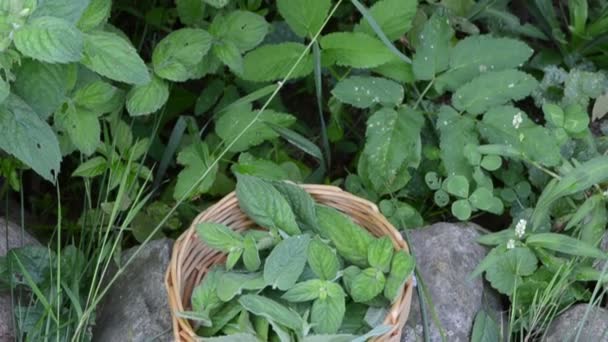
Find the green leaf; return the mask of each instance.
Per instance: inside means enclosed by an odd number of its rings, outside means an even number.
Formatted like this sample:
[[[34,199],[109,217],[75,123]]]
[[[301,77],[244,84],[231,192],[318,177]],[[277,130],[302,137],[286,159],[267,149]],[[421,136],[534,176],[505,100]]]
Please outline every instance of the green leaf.
[[[42,118],[45,119],[58,108],[66,99],[68,84],[69,70],[73,66],[57,64],[49,64],[29,59],[22,59],[21,64],[16,71],[16,79],[12,85],[12,91],[30,105],[33,110]]]
[[[396,82],[382,78],[374,77],[352,76],[342,80],[332,89],[332,94],[340,101],[351,105],[355,107],[363,109],[371,107],[376,104],[388,106],[397,106],[402,103],[404,95],[403,87]]]
[[[484,156],[482,160],[480,165],[485,169],[489,171],[494,171],[498,170],[501,166],[502,164],[502,160],[500,156],[492,155],[486,155],[488,156]]]
[[[533,273],[537,268],[537,259],[533,252],[529,249],[524,247],[517,247],[507,251],[491,266],[486,270],[486,278],[497,291],[510,296],[513,292],[515,287],[522,284],[522,276],[527,276]]]
[[[223,272],[218,268],[214,268],[209,272],[207,273],[200,284],[193,289],[191,301],[192,303],[192,308],[194,311],[211,313],[222,306],[222,302],[217,295],[217,290],[219,283],[219,277]],[[214,326],[216,326],[214,321]]]
[[[55,124],[67,132],[71,141],[77,149],[86,155],[90,155],[96,150],[100,143],[101,128],[97,114],[89,110],[73,105],[68,105],[64,110],[56,113],[55,118]]]
[[[562,253],[584,257],[588,257],[604,259],[608,258],[607,254],[601,250],[593,246],[575,238],[566,235],[554,233],[539,233],[529,236],[526,240],[526,245],[533,247],[539,247]]]
[[[240,152],[274,138],[279,137],[278,133],[265,123],[268,122],[279,126],[286,127],[290,126],[297,120],[292,115],[271,110],[265,110],[256,118],[259,112],[249,110],[249,106],[238,106],[222,114],[216,122],[215,131],[219,137],[227,143],[234,142],[229,150],[235,152]]]
[[[472,211],[471,205],[470,205],[468,200],[464,199],[461,199],[456,201],[452,203],[451,210],[453,215],[457,218],[462,221],[469,219]]]
[[[237,174],[236,194],[238,199],[240,208],[253,220],[259,225],[271,229],[279,229],[290,235],[299,234],[300,230],[296,222],[294,214],[285,198],[269,183],[258,178],[245,175]]]
[[[239,298],[239,302],[244,308],[253,314],[267,318],[270,321],[276,322],[288,328],[301,333],[305,324],[304,320],[294,311],[282,305],[275,301],[265,297],[257,295],[245,295]]]
[[[318,229],[318,233],[323,237],[332,241],[340,256],[356,265],[364,267],[368,265],[367,259],[369,246],[373,240],[373,236],[369,232],[352,221],[349,217],[333,208],[317,205]]]
[[[10,84],[3,80],[5,79],[0,78],[0,103],[4,102],[5,99],[9,96],[10,92]]]
[[[477,146],[479,143],[478,135],[474,120],[468,116],[459,115],[452,107],[446,106],[441,106],[438,116],[437,125],[440,135],[440,156],[448,175],[464,175],[468,180],[472,180],[473,168],[465,156],[463,147],[469,145]]]
[[[234,44],[238,51],[243,52],[249,51],[259,45],[264,39],[269,30],[269,25],[266,21],[263,16],[249,11],[234,10],[229,12],[226,16],[218,15],[215,16],[209,30],[211,34],[220,40]]]
[[[261,273],[249,273],[227,272],[223,272],[219,277],[217,289],[217,294],[219,299],[225,302],[232,300],[236,296],[241,294],[243,290],[259,290],[264,288],[265,284]]]
[[[404,107],[398,111],[386,108],[381,109],[373,114],[367,121],[366,142],[363,152],[367,160],[367,177],[372,183],[377,191],[382,193],[391,192],[386,190],[398,188],[390,185],[399,183],[400,173],[406,172],[408,167],[417,167],[421,158],[421,142],[420,133],[424,120],[420,112]],[[360,173],[365,164],[358,169]]]
[[[98,114],[104,113],[108,113],[121,108],[123,104],[123,100],[122,91],[108,83],[100,80],[98,80],[90,83],[76,91],[73,98],[75,104]]]
[[[281,193],[288,203],[294,213],[299,226],[306,229],[314,229],[317,225],[315,202],[308,192],[307,192],[300,186],[286,182],[272,182],[273,186]]]
[[[293,287],[303,271],[307,260],[307,252],[310,239],[309,235],[297,235],[289,238],[280,242],[271,252],[265,262],[264,267],[264,279],[267,285],[271,285],[273,289],[277,288],[284,291]]]
[[[152,56],[152,63],[155,73],[160,77],[171,81],[182,82],[194,77],[194,70],[197,64],[201,62],[211,47],[213,37],[206,31],[202,29],[190,28],[184,28],[173,31],[159,42],[154,49]]]
[[[475,318],[471,339],[471,342],[492,342],[501,340],[501,336],[499,328],[497,324],[484,310],[480,310],[477,314]]]
[[[36,18],[48,16],[63,19],[70,23],[75,24],[80,18],[89,4],[89,0],[45,0],[37,5],[29,18]]]
[[[362,271],[359,267],[352,265],[347,267],[346,267],[343,272],[342,281],[347,292],[351,293],[352,285],[354,281],[354,280]]]
[[[287,292],[281,296],[281,298],[290,302],[302,302],[311,301],[317,299],[321,294],[322,289],[326,286],[326,282],[322,280],[316,279],[312,279],[296,284],[291,288]]]
[[[374,3],[369,10],[370,13],[378,24],[381,29],[391,41],[396,40],[402,36],[411,28],[414,17],[416,13],[417,1],[413,0],[382,0]],[[374,35],[374,31],[366,20],[363,17],[355,27],[353,31],[366,33],[370,35]]]
[[[385,273],[389,273],[391,262],[393,255],[394,249],[392,241],[389,236],[385,236],[375,239],[370,245],[368,251],[368,261],[371,266]]]
[[[85,32],[99,27],[105,23],[108,19],[110,15],[112,4],[112,0],[91,0],[89,4],[80,18],[77,24],[78,28]]]
[[[586,110],[580,104],[576,103],[567,106],[564,111],[564,124],[563,126],[566,131],[573,134],[580,133],[586,130],[590,122],[589,116]]]
[[[295,33],[301,37],[313,37],[320,29],[327,15],[331,5],[331,0],[277,0],[277,6],[280,14]]]
[[[448,177],[444,182],[445,190],[449,193],[456,196],[463,198],[467,198],[469,194],[469,183],[465,176],[458,175],[454,175]]]
[[[308,335],[303,338],[302,342],[352,342],[356,335],[346,334],[315,334],[313,335]]]
[[[220,331],[231,321],[238,315],[243,311],[243,307],[235,300],[225,304],[226,305],[221,306],[223,303],[216,297],[221,309],[217,310],[213,313],[212,320],[212,327],[201,327],[199,330],[201,335],[207,337],[212,336],[216,334]],[[215,294],[217,288],[213,288],[213,293]]]
[[[449,42],[454,33],[450,25],[448,17],[435,13],[425,24],[416,41],[415,48],[416,52],[413,58],[412,67],[417,80],[432,80],[438,73],[447,69],[449,61]]]
[[[169,89],[167,83],[161,79],[153,75],[149,83],[132,87],[128,94],[127,93],[126,107],[131,116],[139,116],[153,113],[160,109],[167,101],[169,97]]]
[[[330,61],[340,66],[347,66],[355,68],[370,68],[379,66],[388,62],[394,59],[394,55],[381,41],[376,38],[363,33],[343,32],[335,32],[323,36],[320,40],[320,44],[323,50],[323,57]]]
[[[207,245],[212,248],[224,252],[228,252],[234,249],[242,248],[243,244],[243,238],[241,235],[230,228],[222,224],[207,222],[197,224],[196,229],[198,237]]]
[[[203,326],[211,326],[212,322],[207,313],[203,311],[178,311],[175,313],[176,317],[182,318],[195,321],[200,323]]]
[[[194,112],[197,116],[205,113],[210,110],[213,106],[219,99],[223,93],[225,86],[224,80],[218,79],[214,79],[210,81],[202,91],[197,99]]]
[[[390,272],[386,280],[384,291],[384,297],[388,299],[392,303],[400,296],[404,289],[404,285],[413,273],[415,266],[415,258],[403,251],[399,251],[394,254],[391,264]]]
[[[286,77],[289,71],[293,68],[293,72],[290,75],[290,79],[300,78],[309,75],[313,70],[312,56],[303,44],[290,42],[271,45],[263,45],[247,53],[244,58],[244,72],[242,76],[245,80],[260,82],[266,82],[270,81],[281,80]],[[302,54],[304,56],[296,66],[296,63]]]
[[[517,108],[512,106],[501,106],[490,109],[484,116],[481,123],[479,123],[479,131],[484,138],[488,140],[490,144],[506,145],[527,157],[544,165],[549,166],[557,166],[561,160],[560,148],[554,136],[545,128],[537,125],[529,119],[525,113]],[[514,125],[518,119],[522,122],[518,125]]]
[[[542,109],[546,120],[551,123],[557,127],[564,127],[565,116],[564,112],[561,107],[555,104],[549,103],[548,102],[543,104]]]
[[[150,82],[150,76],[146,66],[131,43],[116,33],[101,31],[95,31],[85,34],[84,45],[84,56],[81,62],[85,66],[101,75],[116,81],[132,84],[145,84]]]
[[[229,0],[203,0],[205,3],[211,6],[219,9],[224,7],[231,1]]]
[[[501,37],[493,37],[489,35],[472,35],[458,42],[455,47],[451,49],[450,54],[449,69],[436,80],[435,87],[441,92],[445,89],[452,91],[481,74],[487,71],[498,71],[515,68],[520,66],[528,60],[534,51],[522,41],[509,38]]]
[[[395,60],[371,69],[373,72],[394,80],[400,83],[413,83],[415,79],[414,78],[413,70],[411,64],[405,63],[401,60]]]
[[[487,211],[491,208],[494,197],[492,193],[489,189],[483,187],[479,187],[470,195],[469,200],[474,207],[478,209]]]
[[[195,26],[201,23],[204,19],[206,14],[205,7],[205,3],[200,0],[175,0],[176,10],[180,20],[185,26]]]
[[[369,268],[364,270],[356,276],[354,277],[350,291],[352,299],[356,302],[363,303],[373,299],[384,290],[386,280],[384,275],[381,271],[374,268]]]
[[[233,248],[228,254],[226,258],[225,266],[227,270],[232,270],[240,259],[243,253],[243,249],[241,248]]]
[[[538,86],[538,82],[531,76],[520,71],[514,70],[505,70],[494,72],[487,72],[458,88],[452,97],[452,102],[455,108],[461,111],[466,111],[472,114],[480,114],[495,106],[504,104],[512,100],[520,100],[528,96]]]
[[[239,155],[238,164],[234,164],[231,168],[231,172],[262,178],[266,180],[280,180],[289,179],[288,173],[278,164],[266,159],[259,159],[246,152],[244,152]]]
[[[215,181],[218,170],[218,164],[211,166],[213,158],[209,154],[207,145],[203,143],[199,145],[195,143],[184,148],[177,156],[177,163],[184,166],[177,177],[177,182],[173,194],[174,199],[178,200],[185,196],[190,199],[195,198],[209,190]],[[198,183],[197,183],[205,172],[209,173]],[[194,189],[190,190],[194,185]]]
[[[435,203],[436,204],[440,207],[444,207],[448,205],[450,201],[450,199],[449,194],[445,191],[441,189],[440,189],[436,191],[435,190],[433,198]]]
[[[14,156],[26,165],[31,167],[34,171],[50,182],[54,182],[59,172],[61,159],[62,159],[57,138],[51,127],[36,114],[29,106],[16,96],[11,94],[0,106],[0,136],[6,137],[0,140],[0,149]]]
[[[83,38],[82,34],[74,25],[63,19],[52,17],[39,17],[29,21],[21,28],[14,33],[13,40],[16,48],[24,55],[28,57],[50,63],[66,63],[79,61],[83,55]]]
[[[92,158],[81,164],[76,168],[72,174],[73,177],[81,177],[90,178],[98,176],[104,173],[108,166],[106,159],[100,156]]]
[[[312,322],[314,332],[318,334],[333,334],[337,333],[342,323],[346,311],[345,302],[345,294],[342,288],[336,283],[327,282],[326,295],[319,298],[314,301],[311,310],[311,324]]]
[[[244,70],[243,63],[243,59],[239,50],[237,46],[233,43],[229,41],[222,42],[218,42],[214,44],[212,50],[215,56],[223,63],[230,68],[231,71],[236,74],[239,75],[243,74]]]
[[[251,236],[247,236],[244,240],[243,249],[243,262],[247,270],[251,272],[258,270],[261,265],[261,262],[258,249],[256,243],[255,239]]]
[[[319,240],[315,239],[310,242],[308,249],[308,263],[314,274],[323,280],[331,280],[335,279],[339,270],[340,266],[338,258],[335,252],[331,247]]]

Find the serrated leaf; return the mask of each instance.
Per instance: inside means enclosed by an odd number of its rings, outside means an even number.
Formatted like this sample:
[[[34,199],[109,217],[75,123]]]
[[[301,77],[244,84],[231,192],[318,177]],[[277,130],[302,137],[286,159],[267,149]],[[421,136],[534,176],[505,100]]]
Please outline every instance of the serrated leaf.
[[[323,23],[331,5],[331,0],[277,0],[277,7],[280,14],[295,33],[301,37],[313,37],[321,27]]]
[[[463,152],[463,147],[470,144],[476,146],[479,144],[478,135],[474,120],[467,116],[458,115],[453,108],[446,106],[442,106],[438,115],[437,125],[440,135],[440,156],[448,175],[462,175],[471,180],[473,169]]]
[[[19,68],[15,70],[16,78],[12,85],[12,91],[30,105],[33,110],[42,118],[45,119],[58,108],[66,100],[66,96],[68,85],[69,70],[71,66],[59,64],[49,64],[29,59],[23,59]]]
[[[364,33],[342,32],[335,32],[323,36],[320,40],[320,44],[323,50],[323,56],[333,63],[342,66],[347,66],[355,68],[370,68],[379,66],[388,62],[394,59],[393,53],[378,39]]]
[[[66,63],[79,61],[83,55],[83,35],[74,25],[65,20],[58,18],[45,16],[36,18],[29,21],[21,28],[14,33],[13,40],[16,48],[24,55],[31,58],[50,63]]]
[[[374,3],[368,10],[386,36],[393,41],[399,38],[407,32],[411,28],[414,17],[416,13],[417,1],[413,0],[382,0]],[[368,23],[363,17],[353,30],[356,32],[363,32],[372,35],[376,34]]]
[[[239,75],[243,74],[244,69],[243,64],[243,59],[239,50],[237,46],[233,43],[229,41],[215,43],[212,49],[214,55],[223,63],[230,68],[231,71],[236,74]]]
[[[413,83],[415,80],[411,64],[405,63],[401,60],[395,60],[371,69],[373,72],[394,80],[400,83]]]
[[[239,155],[238,164],[234,164],[231,168],[231,172],[262,178],[266,180],[284,180],[289,179],[289,175],[280,165],[269,160],[256,158],[247,152],[244,152]]]
[[[290,302],[302,302],[311,301],[317,299],[321,294],[321,289],[324,288],[326,282],[322,280],[318,279],[312,279],[296,284],[281,296],[281,298]]]
[[[424,25],[416,41],[415,48],[416,52],[413,58],[412,63],[414,74],[418,80],[432,80],[438,73],[447,69],[449,61],[449,42],[454,33],[450,25],[448,17],[435,13]]]
[[[98,80],[90,83],[76,91],[73,97],[75,104],[81,107],[96,113],[98,114],[111,112],[122,107],[124,98],[122,95],[122,91],[108,83],[100,80]]]
[[[457,218],[462,221],[464,221],[470,218],[472,210],[471,206],[468,200],[466,199],[462,199],[456,201],[452,203],[451,210],[452,214]]]
[[[299,226],[306,229],[314,229],[317,225],[315,202],[308,192],[307,192],[300,186],[286,182],[272,182],[273,186],[281,193],[288,203],[294,213]]]
[[[370,245],[368,251],[368,261],[371,266],[385,273],[389,273],[391,262],[393,255],[394,249],[392,241],[387,235],[382,237],[374,240]]]
[[[349,217],[333,208],[317,205],[316,209],[318,220],[318,233],[323,237],[332,241],[340,256],[356,265],[364,267],[368,265],[367,259],[369,246],[373,240],[373,236],[369,232],[352,221]]]
[[[367,159],[367,177],[372,183],[376,190],[382,190],[395,182],[399,175],[401,170],[408,167],[417,167],[421,157],[421,144],[420,131],[424,122],[420,112],[407,108],[403,108],[398,111],[387,108],[383,108],[372,115],[367,121],[366,142],[363,152]]]
[[[211,313],[218,309],[222,306],[222,302],[217,295],[217,288],[219,284],[219,277],[223,272],[218,268],[214,268],[209,272],[207,273],[199,285],[194,288],[191,299],[192,305],[192,310]]]
[[[169,89],[167,83],[161,79],[153,75],[150,82],[146,84],[133,86],[127,95],[126,102],[126,108],[131,116],[137,116],[149,114],[157,111],[167,102],[169,95]]]
[[[100,156],[92,158],[81,164],[76,168],[72,174],[73,177],[81,177],[90,178],[95,177],[104,173],[108,166],[106,159]]]
[[[243,311],[243,307],[236,300],[225,304],[226,305],[221,306],[222,302],[216,297],[220,305],[221,309],[217,310],[213,313],[212,320],[212,327],[201,327],[199,331],[201,335],[207,337],[212,336],[216,334],[220,331],[231,321],[238,315]],[[216,291],[215,286],[212,290],[214,294]]]
[[[388,106],[397,106],[402,103],[404,95],[403,87],[396,82],[382,78],[374,77],[352,76],[342,80],[332,89],[332,94],[340,101],[351,105],[355,107],[365,109],[377,104]]]
[[[261,265],[261,262],[258,249],[256,243],[255,239],[251,236],[247,236],[244,240],[243,249],[243,262],[247,270],[251,272],[258,270]]]
[[[186,147],[178,153],[177,160],[178,164],[185,166],[177,176],[177,182],[173,193],[173,197],[178,200],[187,195],[187,198],[194,198],[208,191],[215,181],[218,169],[218,165],[211,166],[213,157],[209,155],[207,144],[198,145],[195,143]],[[205,172],[209,173],[195,186],[201,177]],[[191,192],[187,192],[194,186]]]
[[[374,268],[369,268],[362,271],[362,272],[355,276],[351,285],[350,293],[352,298],[355,302],[363,303],[373,299],[384,290],[386,280],[384,275],[381,271]]]
[[[150,82],[150,76],[146,66],[131,43],[116,33],[101,31],[93,31],[84,35],[84,56],[81,61],[82,64],[101,75],[117,81],[132,84],[145,84]]]
[[[323,280],[333,280],[337,275],[340,266],[338,258],[334,250],[326,244],[319,240],[314,239],[310,243],[308,249],[308,264],[316,276]]]
[[[288,42],[286,43],[267,45],[263,45],[251,51],[244,56],[244,72],[242,77],[246,80],[258,82],[264,82],[280,80],[287,76],[288,72],[293,68],[293,72],[290,75],[290,79],[300,78],[309,75],[313,70],[312,56],[303,44]],[[304,56],[301,61],[296,65],[296,63],[302,54]]]
[[[200,0],[175,0],[176,10],[181,22],[187,26],[195,26],[201,23],[204,19],[206,14],[205,7],[205,3]]]
[[[257,111],[251,111],[248,106],[238,106],[221,115],[216,122],[215,131],[219,137],[227,143],[234,142],[229,151],[240,152],[274,138],[278,137],[278,134],[270,127],[265,122],[269,122],[279,126],[286,127],[290,126],[297,120],[290,114],[276,112],[272,110],[266,110],[259,115],[256,120]],[[246,131],[245,129],[254,119],[255,121]]]
[[[501,37],[493,37],[489,35],[473,35],[459,41],[456,45],[450,52],[449,70],[437,78],[435,85],[440,92],[446,89],[451,91],[455,90],[460,86],[487,71],[499,71],[518,67],[527,61],[534,51],[522,41],[509,38]]]
[[[506,251],[500,258],[495,260],[495,263],[486,270],[486,278],[497,291],[510,296],[513,292],[515,287],[522,284],[522,276],[526,276],[531,274],[536,270],[538,261],[535,255],[530,249],[523,247],[517,247]]]
[[[60,163],[62,159],[57,138],[50,126],[44,121],[24,102],[16,96],[11,94],[0,106],[0,134],[3,138],[0,141],[0,148],[6,152],[14,156],[26,165],[31,167],[34,171],[50,182],[54,182],[59,172],[60,167]]]
[[[90,0],[89,4],[78,21],[77,26],[80,29],[85,32],[99,27],[105,23],[108,19],[110,15],[112,4],[112,0]]]
[[[232,300],[236,296],[241,294],[243,290],[259,290],[264,288],[265,284],[261,273],[250,273],[228,272],[224,272],[219,275],[217,290],[217,294],[219,299],[225,302]]]
[[[399,251],[394,254],[391,263],[390,272],[386,280],[384,291],[384,297],[388,299],[392,303],[400,296],[404,289],[404,285],[414,271],[415,265],[415,258],[403,251]]]
[[[326,295],[315,300],[313,303],[311,310],[311,322],[313,325],[313,330],[318,334],[335,334],[339,329],[342,323],[346,311],[345,302],[345,294],[342,288],[337,283],[326,282]]]
[[[466,111],[472,114],[480,114],[495,106],[504,104],[512,100],[520,100],[528,96],[538,86],[538,82],[531,76],[520,71],[514,70],[504,70],[495,72],[487,72],[481,75],[457,89],[452,98],[452,102],[455,108],[461,111]]]
[[[86,155],[91,155],[96,149],[100,143],[101,128],[97,114],[87,109],[73,105],[68,105],[63,112],[57,112],[55,116],[55,124],[68,133],[71,141],[77,149]]]
[[[232,270],[240,259],[243,253],[243,249],[239,247],[240,248],[234,248],[230,250],[226,258],[225,266],[227,270]]]
[[[75,24],[80,18],[89,4],[90,0],[45,0],[38,4],[35,9],[31,14],[30,18],[37,18],[47,16],[63,19],[70,23]]]
[[[236,10],[230,12],[225,16],[215,16],[209,29],[211,34],[221,40],[234,44],[238,51],[243,52],[249,51],[257,46],[263,41],[269,30],[269,25],[262,15],[247,11]]]
[[[525,113],[517,108],[512,106],[499,106],[491,109],[483,115],[483,119],[478,125],[480,134],[491,144],[505,145],[523,154],[527,157],[544,165],[549,166],[555,166],[560,162],[561,158],[560,149],[558,143],[553,135],[545,128],[537,125],[529,119]],[[521,123],[516,126],[513,123],[519,120],[521,118]]]
[[[243,237],[232,229],[222,224],[207,222],[197,224],[196,229],[197,235],[205,244],[214,249],[224,252],[228,252],[233,249],[242,248],[243,242]]]
[[[256,315],[264,317],[271,321],[276,322],[284,326],[297,332],[302,332],[305,322],[296,312],[282,305],[275,301],[265,297],[257,295],[244,295],[239,299],[239,303],[247,310]]]
[[[344,289],[349,293],[351,292],[353,282],[357,275],[359,275],[362,271],[359,267],[352,265],[347,267],[346,267],[343,272],[342,281],[344,285]]]
[[[273,289],[277,288],[284,291],[293,287],[302,273],[307,260],[307,252],[310,239],[309,235],[297,235],[289,238],[280,242],[271,252],[264,264],[264,279],[267,285],[271,285]]]
[[[155,72],[159,77],[176,82],[182,82],[194,77],[194,70],[196,65],[201,62],[210,49],[212,44],[213,38],[208,32],[202,29],[192,28],[184,28],[173,31],[159,42],[154,49],[152,56],[152,64]]]
[[[279,229],[290,235],[299,234],[300,230],[296,222],[295,217],[286,199],[270,183],[258,178],[241,174],[237,174],[237,180],[236,193],[239,203],[240,208],[253,220],[259,225],[271,229]]]

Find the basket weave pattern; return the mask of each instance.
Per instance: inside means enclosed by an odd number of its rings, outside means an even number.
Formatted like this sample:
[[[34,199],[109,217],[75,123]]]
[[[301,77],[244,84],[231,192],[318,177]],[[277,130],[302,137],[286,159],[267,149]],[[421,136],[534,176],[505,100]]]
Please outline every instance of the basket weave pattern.
[[[212,249],[203,244],[197,236],[195,226],[202,222],[214,222],[223,224],[239,232],[248,229],[260,229],[239,208],[236,194],[232,192],[197,216],[192,223],[191,227],[180,236],[175,243],[165,281],[172,318],[174,336],[176,341],[198,341],[202,339],[196,335],[191,323],[186,319],[177,317],[174,313],[189,310],[192,291],[200,282],[213,265],[224,263],[226,258],[225,254]],[[400,234],[386,219],[379,211],[375,204],[344,191],[337,187],[322,185],[303,185],[302,187],[311,195],[316,202],[338,209],[349,216],[357,223],[377,237],[386,235],[390,237],[395,248],[409,251],[408,247]],[[391,331],[373,340],[396,342],[400,341],[401,333],[409,314],[413,285],[411,277],[405,284],[405,289],[392,306],[383,323],[392,327]]]

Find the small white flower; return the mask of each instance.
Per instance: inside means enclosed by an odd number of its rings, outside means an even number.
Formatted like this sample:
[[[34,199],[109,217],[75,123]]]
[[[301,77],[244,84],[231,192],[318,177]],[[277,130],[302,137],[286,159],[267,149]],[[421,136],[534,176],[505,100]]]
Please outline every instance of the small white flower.
[[[607,189],[602,193],[604,197],[608,197],[608,189]]]
[[[515,234],[518,239],[521,239],[524,235],[526,230],[527,222],[525,219],[520,219],[516,225],[515,230]]]
[[[519,112],[515,115],[514,116],[512,121],[512,125],[517,129],[518,129],[523,121],[523,117],[521,112]]]
[[[515,248],[515,240],[511,239],[509,241],[508,239],[507,245],[507,249],[511,249]]]

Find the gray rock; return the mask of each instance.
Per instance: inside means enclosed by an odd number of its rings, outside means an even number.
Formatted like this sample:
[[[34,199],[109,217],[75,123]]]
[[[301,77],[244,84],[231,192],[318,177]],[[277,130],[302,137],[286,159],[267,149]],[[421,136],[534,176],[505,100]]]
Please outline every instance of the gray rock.
[[[168,239],[151,241],[135,258],[125,271],[112,286],[102,301],[93,332],[93,340],[102,342],[109,341],[137,342],[152,341],[171,341],[173,337],[171,327],[171,320],[166,291],[164,285],[164,277],[171,255],[172,241]],[[136,249],[136,246],[123,254],[122,261],[126,261]]]
[[[558,316],[552,323],[547,330],[543,341],[561,341],[565,342],[574,341],[608,341],[608,310],[602,308],[594,307],[590,308],[586,320],[584,316],[589,306],[588,304],[578,304],[571,307],[566,311]],[[576,340],[576,338],[580,327],[580,334]],[[582,326],[584,320],[584,325]]]
[[[475,239],[481,235],[474,224],[437,223],[429,227],[409,231],[410,242],[417,261],[417,265],[431,299],[432,303],[426,303],[429,320],[431,341],[442,341],[440,332],[433,322],[432,315],[432,309],[437,315],[446,338],[451,342],[469,342],[475,316],[480,309],[484,309],[499,322],[501,306],[499,295],[484,284],[484,280],[480,277],[469,279],[471,273],[487,253],[487,249],[476,243]],[[410,315],[402,336],[402,341],[410,342],[415,341],[422,341],[422,322],[418,298],[415,288]]]
[[[599,248],[605,252],[608,252],[608,232],[604,233],[604,234],[601,242]],[[605,266],[607,261],[603,261],[599,259],[595,261],[593,265],[595,269],[601,272]]]
[[[5,256],[10,249],[28,245],[32,245],[39,244],[39,242],[29,234],[23,230],[22,230],[20,226],[3,218],[0,218],[0,256]],[[0,341],[10,341],[14,340],[13,331],[12,306],[10,293],[0,293]]]

